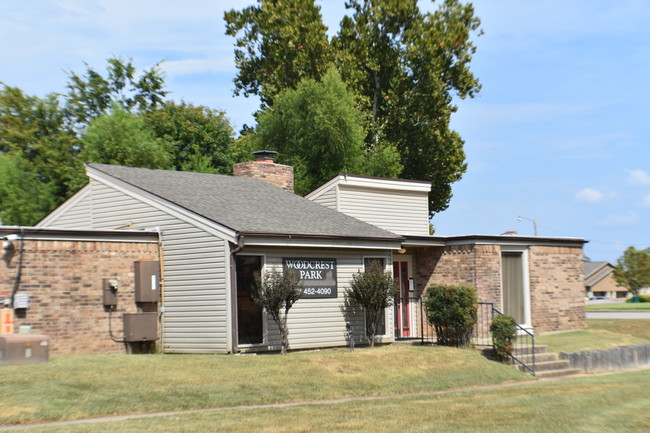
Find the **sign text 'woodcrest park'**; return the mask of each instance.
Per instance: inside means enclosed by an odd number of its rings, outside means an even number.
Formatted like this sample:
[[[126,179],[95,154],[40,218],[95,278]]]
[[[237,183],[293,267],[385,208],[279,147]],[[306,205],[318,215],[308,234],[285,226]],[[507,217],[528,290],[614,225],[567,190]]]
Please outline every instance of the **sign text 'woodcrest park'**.
[[[336,259],[326,258],[282,258],[284,272],[295,272],[299,277],[302,284],[301,295],[302,298],[337,298],[337,290]]]

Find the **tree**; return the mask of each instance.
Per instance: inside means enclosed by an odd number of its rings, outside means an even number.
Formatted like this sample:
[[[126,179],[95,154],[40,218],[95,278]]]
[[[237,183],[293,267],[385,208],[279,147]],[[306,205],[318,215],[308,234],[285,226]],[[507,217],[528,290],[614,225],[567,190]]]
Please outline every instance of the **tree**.
[[[260,96],[263,108],[273,105],[275,96],[284,90],[294,88],[304,78],[320,79],[326,70],[331,59],[331,51],[319,7],[314,4],[314,0],[258,0],[258,5],[246,7],[242,11],[230,10],[223,15],[226,25],[226,34],[235,37],[240,35],[236,42],[235,56],[238,72],[235,80],[235,94],[254,95]]]
[[[54,185],[41,182],[37,175],[28,169],[28,162],[17,152],[0,154],[0,225],[33,225],[56,206],[56,197],[52,190]]]
[[[264,111],[259,115],[256,136],[258,147],[270,147],[280,152],[279,161],[293,166],[295,173],[295,192],[304,195],[340,172],[376,175],[397,165],[395,152],[392,159],[389,151],[371,153],[364,150],[363,114],[356,108],[353,95],[349,93],[336,70],[331,69],[326,72],[321,81],[306,79],[299,83],[296,89],[289,89],[278,95],[274,106]]]
[[[364,138],[367,149],[389,154],[397,152],[402,169],[393,176],[433,182],[430,197],[430,215],[447,208],[451,195],[451,184],[459,180],[466,170],[464,143],[459,134],[449,128],[450,118],[457,108],[453,104],[453,97],[473,97],[481,86],[468,68],[475,48],[469,38],[478,30],[480,24],[471,4],[464,5],[458,0],[445,0],[434,13],[420,13],[416,0],[350,0],[345,5],[353,14],[343,18],[339,32],[330,44],[326,43],[320,13],[306,13],[318,9],[312,0],[258,0],[258,6],[246,8],[241,12],[231,11],[226,14],[227,33],[234,36],[242,29],[246,29],[244,36],[236,40],[235,56],[238,70],[235,93],[256,94],[262,98],[263,106],[275,106],[275,96],[284,90],[294,88],[303,76],[317,79],[322,75],[328,59],[332,58],[345,83],[358,94],[366,120]],[[322,67],[316,68],[310,59],[317,59]],[[303,44],[298,36],[311,35]],[[285,49],[301,45],[299,50]]]
[[[130,112],[134,110],[143,113],[156,108],[164,103],[164,98],[168,93],[164,88],[164,76],[159,67],[159,63],[144,71],[138,76],[131,59],[126,60],[120,57],[112,57],[107,60],[106,78],[86,63],[86,73],[80,76],[73,72],[69,72],[68,92],[65,96],[66,105],[65,109],[70,123],[78,129],[82,129],[93,119],[106,113],[114,104],[118,104],[126,111]]]
[[[147,127],[143,119],[125,111],[120,105],[114,104],[112,109],[108,114],[95,118],[89,125],[84,135],[85,148],[83,156],[87,162],[91,162],[140,167],[165,169],[171,166],[171,153],[168,145],[154,136],[153,132]]]
[[[390,272],[386,272],[382,266],[377,263],[372,263],[365,272],[354,274],[350,283],[350,287],[345,293],[346,298],[355,302],[364,308],[366,315],[367,324],[366,329],[367,337],[370,347],[374,347],[375,336],[381,320],[383,316],[382,313],[385,309],[393,305],[394,298],[397,292],[397,285]]]
[[[233,157],[232,150],[234,131],[224,111],[211,109],[207,107],[181,103],[167,102],[162,106],[145,114],[144,120],[155,136],[171,145],[173,156],[172,166],[175,170],[228,174],[232,172]]]
[[[629,246],[624,252],[622,256],[618,259],[617,264],[613,271],[613,277],[618,284],[625,287],[634,295],[638,295],[640,289],[650,286],[650,252],[647,250],[636,250],[633,246]]]
[[[463,141],[458,133],[449,129],[450,116],[457,109],[452,103],[453,96],[472,97],[481,87],[469,69],[469,63],[475,50],[469,36],[479,28],[480,22],[475,16],[471,4],[463,5],[457,0],[445,0],[435,12],[424,14],[419,11],[416,0],[351,0],[345,5],[353,11],[353,15],[344,17],[340,30],[333,42],[338,56],[338,64],[345,81],[362,95],[370,122],[365,144],[372,146],[382,142],[390,143],[398,149],[404,169],[399,177],[432,181],[433,187],[430,196],[430,215],[447,208],[451,195],[451,184],[459,180],[466,169]]]
[[[18,170],[23,172],[21,176],[12,176],[4,180],[4,187],[18,192],[32,182],[37,182],[44,187],[34,189],[34,196],[28,206],[21,205],[21,201],[0,195],[0,203],[5,211],[14,215],[11,220],[34,223],[75,191],[86,182],[81,163],[78,158],[80,142],[72,130],[67,127],[64,113],[59,104],[57,94],[51,94],[41,98],[26,95],[18,88],[3,85],[0,91],[0,154],[11,155],[3,163],[11,165],[10,173],[16,174]]]
[[[302,284],[297,273],[291,271],[281,272],[274,269],[269,272],[266,272],[263,277],[256,278],[256,289],[253,293],[254,301],[258,303],[262,308],[270,314],[279,329],[281,340],[281,354],[286,354],[289,349],[288,313],[292,306],[300,297],[300,289]]]

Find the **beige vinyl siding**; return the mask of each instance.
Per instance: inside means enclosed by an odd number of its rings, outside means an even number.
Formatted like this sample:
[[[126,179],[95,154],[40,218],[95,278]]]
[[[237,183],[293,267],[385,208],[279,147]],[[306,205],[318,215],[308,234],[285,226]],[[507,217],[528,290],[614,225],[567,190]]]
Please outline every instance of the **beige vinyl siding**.
[[[321,194],[316,198],[312,199],[312,201],[327,207],[334,210],[337,210],[337,188],[334,184],[329,190]]]
[[[356,343],[366,343],[365,334],[365,320],[363,311],[359,308],[351,309],[345,306],[345,293],[353,274],[363,270],[363,257],[368,255],[386,257],[386,262],[390,264],[390,256],[384,251],[358,251],[315,249],[278,249],[246,248],[246,254],[257,254],[265,256],[265,269],[269,270],[275,267],[281,270],[283,257],[330,258],[337,259],[337,298],[301,299],[295,303],[289,313],[288,321],[290,345],[292,349],[340,346],[348,345],[346,326],[347,322],[351,323]],[[279,349],[280,345],[279,332],[271,317],[267,316],[265,322],[265,343],[269,349]],[[393,319],[392,309],[388,309],[386,327],[388,335],[382,341],[392,341]]]
[[[164,300],[163,339],[165,353],[206,353],[227,351],[227,300],[226,296],[227,278],[226,273],[227,265],[226,260],[227,242],[191,224],[98,181],[92,179],[89,194],[71,205],[53,220],[47,222],[47,227],[68,228],[111,229],[133,223],[128,229],[143,229],[157,227],[161,229],[164,260]]]
[[[68,208],[66,212],[57,216],[53,223],[49,223],[46,227],[54,227],[64,229],[69,229],[92,228],[91,219],[92,200],[91,187],[89,184],[84,189],[77,193],[77,197],[72,197],[71,200],[75,204]]]
[[[384,229],[400,234],[429,235],[428,204],[428,196],[426,192],[401,191],[394,191],[354,186],[339,185],[339,211]]]

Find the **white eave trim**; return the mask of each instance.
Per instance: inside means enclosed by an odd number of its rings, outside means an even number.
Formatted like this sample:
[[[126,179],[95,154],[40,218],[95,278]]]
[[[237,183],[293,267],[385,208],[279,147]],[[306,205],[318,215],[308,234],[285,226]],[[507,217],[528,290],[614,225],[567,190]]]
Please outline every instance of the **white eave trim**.
[[[431,183],[422,181],[416,181],[401,179],[395,179],[377,178],[353,175],[344,175],[340,174],[305,196],[305,198],[313,200],[329,190],[336,185],[388,190],[396,191],[423,192],[429,193],[431,190]]]
[[[255,237],[248,235],[244,235],[244,247],[249,246],[284,247],[324,248],[366,249],[375,249],[397,250],[401,248],[401,242],[398,240],[394,241],[376,240],[356,240],[334,239],[317,239],[290,237]]]
[[[125,194],[197,227],[213,235],[230,242],[237,243],[237,235],[236,231],[219,224],[211,220],[201,216],[191,211],[148,192],[104,173],[87,166],[87,174],[91,179],[105,184]]]

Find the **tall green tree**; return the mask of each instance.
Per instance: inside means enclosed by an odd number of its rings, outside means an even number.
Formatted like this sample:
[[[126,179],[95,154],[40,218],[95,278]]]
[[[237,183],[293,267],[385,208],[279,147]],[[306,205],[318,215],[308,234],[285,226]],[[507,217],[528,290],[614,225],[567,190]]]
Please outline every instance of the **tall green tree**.
[[[299,83],[296,89],[289,89],[278,95],[274,106],[260,114],[256,133],[257,147],[269,147],[280,152],[279,161],[293,166],[295,173],[295,192],[304,195],[340,172],[366,174],[376,174],[381,171],[392,170],[396,172],[399,168],[395,169],[396,157],[391,158],[390,151],[370,153],[365,151],[364,143],[363,114],[356,108],[354,96],[349,93],[336,70],[331,69],[324,74],[322,81],[306,79]],[[379,164],[382,159],[384,163],[393,163],[392,167]],[[374,173],[366,173],[364,169],[375,169]]]
[[[70,122],[76,127],[82,129],[93,119],[106,113],[115,103],[121,106],[126,111],[146,112],[163,105],[165,96],[169,93],[165,89],[164,75],[157,64],[145,70],[138,74],[131,59],[124,59],[120,57],[112,57],[107,60],[106,72],[105,76],[86,63],[86,72],[81,75],[71,71],[67,85],[68,91],[64,97],[66,102],[66,112]]]
[[[451,114],[457,110],[452,97],[472,97],[481,87],[468,67],[475,49],[470,38],[480,25],[471,4],[462,5],[458,0],[445,0],[434,13],[422,13],[417,6],[417,0],[352,0],[345,4],[354,13],[342,20],[340,30],[333,42],[338,55],[338,63],[345,81],[364,96],[365,110],[370,120],[366,142],[370,147],[385,141],[397,147],[404,167],[400,177],[432,181],[433,186],[430,196],[430,211],[432,215],[447,208],[451,195],[451,183],[458,181],[466,170],[464,143],[459,134],[449,128]]]
[[[618,260],[613,272],[613,277],[617,283],[625,287],[634,295],[638,295],[641,288],[650,287],[650,253],[648,249],[644,250],[636,250],[632,245],[625,250],[623,254]]]
[[[458,133],[450,129],[450,117],[457,109],[453,102],[454,97],[473,97],[481,88],[468,66],[476,49],[470,38],[478,32],[480,23],[471,4],[463,4],[458,0],[444,0],[434,13],[421,13],[415,0],[351,0],[345,3],[351,14],[342,20],[340,30],[331,43],[327,44],[320,14],[302,12],[317,10],[313,0],[258,0],[258,5],[239,12],[231,11],[226,14],[227,33],[235,37],[242,28],[245,35],[237,39],[235,54],[238,71],[235,94],[259,94],[265,106],[274,106],[276,96],[283,90],[295,87],[302,77],[319,78],[327,61],[332,57],[346,84],[357,93],[367,120],[364,141],[368,149],[394,149],[398,151],[402,168],[399,177],[431,181],[433,186],[430,196],[430,211],[432,215],[447,208],[451,195],[451,184],[459,180],[467,169],[463,148],[464,142]],[[318,30],[307,34],[320,36],[308,40],[319,42],[301,45],[309,48],[295,53],[285,47],[293,47],[305,28]],[[307,59],[319,59],[318,50],[322,51],[322,67],[315,70]],[[310,56],[298,56],[310,51]]]
[[[0,153],[0,220],[3,225],[33,225],[38,221],[57,204],[56,196],[53,191],[53,184],[42,182],[36,173],[30,171],[28,163],[19,152]]]
[[[235,94],[254,95],[260,96],[263,108],[273,105],[275,96],[286,89],[295,88],[302,79],[307,78],[319,79],[325,72],[332,57],[331,48],[326,35],[327,27],[323,24],[319,6],[314,5],[314,0],[258,0],[257,5],[247,7],[240,11],[230,10],[223,15],[226,25],[226,34],[236,37],[235,59],[238,70],[235,80]]]
[[[126,111],[123,107],[115,103],[108,114],[95,118],[88,126],[83,137],[85,144],[82,157],[88,162],[103,163],[139,167],[166,169],[171,167],[172,154],[167,143],[157,138],[147,126],[143,119]]]
[[[162,106],[145,114],[144,119],[147,125],[158,138],[170,144],[173,155],[172,165],[174,169],[183,171],[206,172],[231,174],[233,161],[232,148],[234,141],[234,131],[224,111],[216,110],[201,106],[195,106],[184,103],[167,102]]]
[[[0,153],[7,156],[3,162],[6,177],[3,181],[5,194],[0,194],[0,206],[14,216],[8,221],[34,223],[40,219],[36,214],[40,210],[42,216],[65,199],[85,183],[86,179],[78,157],[80,142],[73,131],[66,125],[65,116],[56,94],[50,94],[43,98],[26,95],[18,88],[2,85],[0,92]],[[34,192],[27,207],[10,196],[23,189]],[[44,187],[37,188],[28,187],[35,182]],[[17,175],[18,171],[22,171],[22,175]]]

